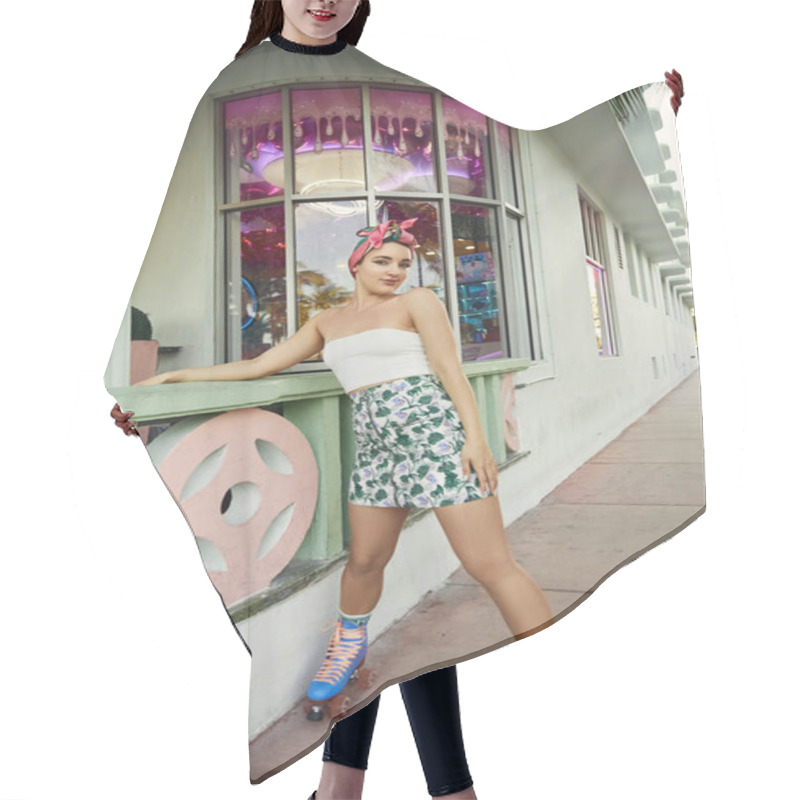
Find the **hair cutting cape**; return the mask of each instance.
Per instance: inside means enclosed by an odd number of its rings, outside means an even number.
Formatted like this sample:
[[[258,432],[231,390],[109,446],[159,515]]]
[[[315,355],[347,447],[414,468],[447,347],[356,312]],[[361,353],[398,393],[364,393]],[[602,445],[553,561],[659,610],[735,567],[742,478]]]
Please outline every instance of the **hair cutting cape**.
[[[308,683],[321,663],[336,614],[349,537],[346,493],[354,446],[349,399],[319,357],[263,380],[132,386],[157,372],[253,358],[293,334],[311,315],[347,300],[354,286],[346,264],[363,227],[416,217],[414,264],[405,287],[429,286],[447,308],[490,446],[500,467],[498,494],[513,555],[546,591],[556,619],[575,607],[616,569],[684,527],[705,509],[693,301],[685,205],[669,91],[663,83],[640,87],[544,131],[515,130],[415,79],[385,67],[350,45],[333,54],[291,52],[267,40],[224,68],[197,105],[108,366],[105,385],[125,410],[132,410],[153,463],[195,535],[202,564],[252,659],[249,728],[252,782],[262,781],[318,745],[328,734],[331,720],[309,721],[302,705]],[[461,569],[431,510],[412,511],[386,573],[384,592],[370,623],[372,685],[354,684],[345,691],[352,711],[387,686],[430,669],[470,658],[512,641],[489,595]]]

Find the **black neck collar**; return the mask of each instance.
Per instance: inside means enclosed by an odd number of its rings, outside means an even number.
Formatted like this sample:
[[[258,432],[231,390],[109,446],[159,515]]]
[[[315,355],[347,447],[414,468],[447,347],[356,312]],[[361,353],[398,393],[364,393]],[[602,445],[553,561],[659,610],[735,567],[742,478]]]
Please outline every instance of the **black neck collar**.
[[[328,55],[340,52],[347,46],[347,41],[343,38],[339,38],[333,43],[322,45],[309,45],[297,43],[286,38],[279,33],[275,33],[270,37],[270,41],[279,48],[291,52],[315,55]]]

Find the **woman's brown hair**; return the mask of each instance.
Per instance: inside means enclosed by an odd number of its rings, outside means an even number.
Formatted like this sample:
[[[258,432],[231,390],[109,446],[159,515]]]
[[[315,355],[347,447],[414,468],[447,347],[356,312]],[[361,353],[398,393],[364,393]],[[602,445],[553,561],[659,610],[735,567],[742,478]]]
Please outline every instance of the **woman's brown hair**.
[[[251,22],[247,37],[244,43],[236,54],[236,58],[253,48],[265,39],[281,32],[283,28],[284,20],[283,10],[280,0],[255,0],[251,13]],[[361,0],[352,19],[338,34],[338,39],[344,39],[351,45],[357,45],[370,12],[370,5],[369,0]]]

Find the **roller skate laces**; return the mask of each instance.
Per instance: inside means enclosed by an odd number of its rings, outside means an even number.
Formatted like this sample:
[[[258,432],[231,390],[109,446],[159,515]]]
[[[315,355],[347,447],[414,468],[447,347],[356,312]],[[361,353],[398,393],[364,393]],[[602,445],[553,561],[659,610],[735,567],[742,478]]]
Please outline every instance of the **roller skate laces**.
[[[307,695],[310,700],[325,700],[335,696],[342,690],[363,660],[367,649],[367,636],[366,625],[355,625],[346,621],[339,620],[329,643],[324,661],[308,688]]]

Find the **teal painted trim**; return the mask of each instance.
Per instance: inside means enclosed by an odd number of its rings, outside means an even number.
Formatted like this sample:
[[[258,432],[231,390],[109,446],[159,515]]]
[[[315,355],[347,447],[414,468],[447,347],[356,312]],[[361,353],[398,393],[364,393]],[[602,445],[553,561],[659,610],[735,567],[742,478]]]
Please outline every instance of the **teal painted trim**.
[[[137,421],[143,423],[208,413],[219,413],[235,409],[264,406],[285,402],[330,397],[342,394],[342,387],[331,371],[309,374],[278,375],[251,381],[214,381],[182,383],[140,387],[127,387],[114,389],[110,392],[125,410],[133,410]]]
[[[506,453],[503,409],[500,389],[502,376],[497,374],[492,374],[484,378],[486,385],[485,399],[487,423],[487,438],[494,457],[498,465],[506,460]]]
[[[341,522],[344,547],[349,547],[351,535],[349,523],[348,504],[347,496],[349,487],[349,479],[355,460],[356,443],[352,417],[352,407],[353,403],[349,396],[341,395],[339,404],[340,416],[340,444],[342,484],[341,488],[342,506],[342,518]]]
[[[283,413],[285,419],[298,427],[311,445],[319,469],[318,499],[312,523],[300,548],[295,556],[296,559],[322,559],[337,556],[343,550],[342,514],[339,400],[336,396],[303,400],[284,404]]]
[[[319,581],[346,563],[348,553],[341,553],[337,557],[321,563],[293,561],[291,565],[294,569],[287,568],[278,576],[266,590],[240,601],[229,608],[228,612],[233,623],[237,624],[253,617]]]
[[[125,411],[133,410],[137,421],[142,424],[200,414],[219,413],[240,408],[257,407],[309,399],[344,395],[341,386],[331,371],[324,371],[317,373],[276,375],[252,381],[214,381],[183,383],[154,386],[112,388],[111,393]],[[533,364],[529,359],[497,359],[463,364],[463,369],[468,378],[485,375],[524,370]]]
[[[480,375],[469,378],[475,395],[478,407],[481,426],[488,439],[489,421],[487,415],[486,390],[486,385],[485,376]]]
[[[533,363],[530,359],[524,358],[509,358],[505,359],[489,360],[484,361],[464,363],[462,366],[465,375],[469,378],[480,375],[502,374],[508,372],[512,372],[521,371],[530,367]]]

